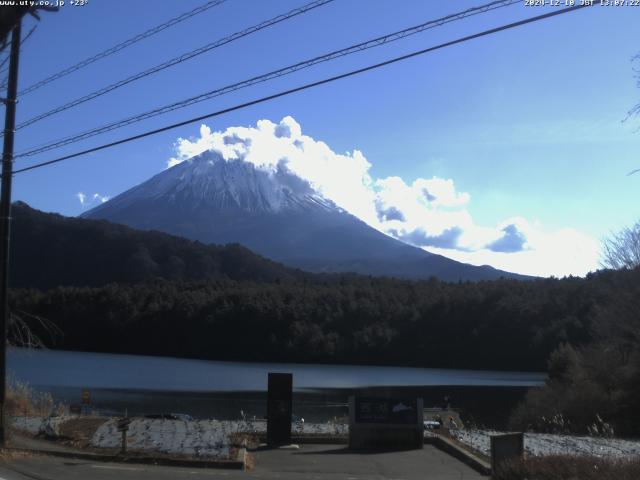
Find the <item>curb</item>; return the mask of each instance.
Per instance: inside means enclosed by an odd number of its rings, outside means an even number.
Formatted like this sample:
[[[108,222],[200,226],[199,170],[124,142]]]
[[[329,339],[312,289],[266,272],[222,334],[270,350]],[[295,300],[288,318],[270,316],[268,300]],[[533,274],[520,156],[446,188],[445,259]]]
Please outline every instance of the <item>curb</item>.
[[[320,436],[306,435],[291,435],[291,443],[296,444],[333,444],[348,445],[348,437],[334,436],[324,435]],[[262,435],[258,437],[260,442],[265,443],[267,442],[267,437]]]
[[[489,477],[492,473],[490,464],[486,461],[466,450],[462,448],[452,441],[446,438],[436,434],[431,437],[425,437],[424,443],[432,445],[444,452],[452,456],[466,464],[481,474]]]
[[[224,469],[245,470],[246,466],[246,446],[244,443],[238,450],[235,460],[199,460],[177,459],[161,457],[143,456],[124,456],[77,452],[73,452],[19,448],[8,447],[7,449],[15,452],[53,456],[109,463],[118,463],[155,465],[196,468],[211,468]]]
[[[310,436],[292,436],[292,443],[305,444],[337,444],[348,445],[348,437],[324,436],[320,436],[316,437]]]

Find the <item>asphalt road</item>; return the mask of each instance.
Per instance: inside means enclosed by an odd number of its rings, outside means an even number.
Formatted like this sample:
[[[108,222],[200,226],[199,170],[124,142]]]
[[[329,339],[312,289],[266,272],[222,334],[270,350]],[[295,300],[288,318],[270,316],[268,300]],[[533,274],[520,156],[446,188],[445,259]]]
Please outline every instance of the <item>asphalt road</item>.
[[[313,480],[409,480],[417,479],[448,480],[467,480],[484,478],[466,465],[431,446],[425,445],[423,450],[367,454],[350,452],[341,446],[327,445],[304,445],[298,450],[265,450],[251,453],[255,467],[246,471],[165,467],[130,464],[101,463],[55,457],[34,456],[22,458],[15,458],[8,462],[0,463],[0,480],[115,480],[222,479],[244,479],[285,480],[290,479]]]

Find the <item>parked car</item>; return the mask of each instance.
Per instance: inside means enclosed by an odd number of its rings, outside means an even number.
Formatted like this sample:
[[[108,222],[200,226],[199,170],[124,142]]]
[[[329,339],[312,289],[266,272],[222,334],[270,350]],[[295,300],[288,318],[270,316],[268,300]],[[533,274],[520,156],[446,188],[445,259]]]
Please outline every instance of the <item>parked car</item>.
[[[424,422],[423,420],[424,429],[427,430],[432,430],[441,428],[442,424],[440,421],[434,420],[425,420]]]

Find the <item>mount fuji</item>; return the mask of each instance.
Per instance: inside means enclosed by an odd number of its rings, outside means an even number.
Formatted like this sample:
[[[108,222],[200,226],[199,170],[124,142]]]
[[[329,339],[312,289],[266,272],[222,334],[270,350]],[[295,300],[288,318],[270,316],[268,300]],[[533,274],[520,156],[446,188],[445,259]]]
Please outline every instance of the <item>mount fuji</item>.
[[[156,230],[207,243],[223,244],[238,243],[262,255],[285,264],[314,272],[351,272],[407,278],[428,278],[433,276],[446,281],[495,279],[500,277],[530,278],[484,266],[479,267],[461,263],[404,243],[376,230],[322,196],[307,182],[289,171],[283,163],[269,171],[242,160],[225,160],[213,151],[207,151],[164,171],[139,185],[84,213],[85,218],[102,219],[143,230]]]

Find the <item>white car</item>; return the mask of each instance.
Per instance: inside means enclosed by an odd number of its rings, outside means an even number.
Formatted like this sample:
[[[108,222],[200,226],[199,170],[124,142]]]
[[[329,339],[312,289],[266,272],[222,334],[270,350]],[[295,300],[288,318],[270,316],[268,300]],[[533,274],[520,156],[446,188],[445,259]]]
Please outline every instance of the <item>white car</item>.
[[[443,424],[439,421],[433,420],[425,420],[424,422],[423,420],[424,429],[427,430],[431,430],[440,428]]]

